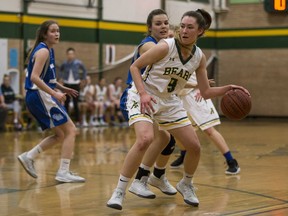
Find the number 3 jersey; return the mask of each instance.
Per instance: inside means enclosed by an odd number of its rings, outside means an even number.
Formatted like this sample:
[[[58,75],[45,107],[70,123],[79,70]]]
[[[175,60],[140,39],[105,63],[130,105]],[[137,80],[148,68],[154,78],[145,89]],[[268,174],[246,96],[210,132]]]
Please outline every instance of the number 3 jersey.
[[[198,68],[203,54],[200,48],[194,45],[190,56],[185,60],[182,58],[180,46],[174,38],[165,39],[163,40],[169,45],[169,50],[166,56],[162,59],[154,64],[149,68],[148,66],[142,77],[143,77],[146,89],[149,93],[159,96],[157,97],[167,97],[173,94],[177,94],[185,85],[195,70]]]

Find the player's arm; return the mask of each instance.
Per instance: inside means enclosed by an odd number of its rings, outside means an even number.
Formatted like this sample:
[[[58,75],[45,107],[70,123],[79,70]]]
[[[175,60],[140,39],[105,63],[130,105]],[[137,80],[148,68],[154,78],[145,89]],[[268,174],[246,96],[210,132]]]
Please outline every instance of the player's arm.
[[[66,95],[55,91],[52,89],[47,85],[46,85],[40,77],[41,74],[46,63],[47,63],[47,59],[49,58],[49,50],[43,48],[39,50],[34,54],[34,64],[33,69],[31,75],[31,81],[40,89],[53,96],[60,101],[62,101],[66,99]]]
[[[139,52],[140,56],[153,47],[157,45],[153,42],[148,42],[144,44],[139,48]]]
[[[145,68],[147,65],[151,65],[156,62],[160,60],[166,56],[168,52],[169,48],[167,43],[165,42],[161,42],[147,51],[136,60],[130,67],[130,71],[134,82],[139,94],[141,98],[141,113],[145,113],[146,109],[149,112],[154,111],[153,107],[151,103],[151,99],[154,103],[156,103],[155,99],[151,96],[147,94],[147,93],[144,86],[141,74],[141,68]]]
[[[247,92],[247,90],[240,86],[234,85],[228,85],[217,87],[210,87],[210,85],[207,74],[206,65],[206,58],[204,54],[203,53],[199,67],[196,70],[196,75],[199,89],[203,98],[206,99],[213,98],[215,97],[224,95],[227,91],[238,88],[243,90],[249,94],[249,92]]]

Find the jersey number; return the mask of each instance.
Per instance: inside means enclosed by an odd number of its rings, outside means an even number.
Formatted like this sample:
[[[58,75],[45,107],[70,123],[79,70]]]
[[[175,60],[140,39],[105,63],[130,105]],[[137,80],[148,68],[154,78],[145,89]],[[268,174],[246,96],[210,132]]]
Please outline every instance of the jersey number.
[[[168,85],[167,89],[169,93],[174,91],[178,81],[178,79],[172,78],[171,79]]]

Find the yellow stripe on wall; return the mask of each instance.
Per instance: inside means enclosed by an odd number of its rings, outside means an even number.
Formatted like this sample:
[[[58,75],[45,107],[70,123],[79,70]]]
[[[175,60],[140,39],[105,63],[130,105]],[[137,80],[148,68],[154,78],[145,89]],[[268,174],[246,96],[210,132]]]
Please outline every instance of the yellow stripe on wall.
[[[0,21],[3,22],[7,22],[20,23],[20,16],[15,15],[1,14],[0,15]]]
[[[147,32],[146,24],[135,24],[119,23],[107,22],[103,21],[99,22],[95,20],[81,20],[58,18],[44,17],[24,15],[23,18],[23,23],[28,24],[33,24],[40,25],[44,21],[50,19],[54,19],[58,22],[60,26],[79,28],[96,29],[117,31],[138,32]],[[221,30],[209,30],[205,33],[205,37],[219,38],[232,37],[251,37],[256,36],[254,37],[269,36],[288,36],[288,29],[259,29],[257,30],[229,30],[225,31]],[[21,23],[21,17],[16,14],[0,14],[0,22]]]
[[[103,22],[99,22],[99,29],[108,30],[124,31],[139,32],[146,32],[147,30],[146,25],[127,24],[120,23],[104,22]]]
[[[256,36],[254,37],[265,36],[288,36],[288,29],[272,29],[268,30],[262,29],[264,30],[231,30],[225,31],[217,30],[219,31],[211,30],[206,32],[205,35],[207,37],[215,37],[219,38],[232,37],[251,37]]]
[[[45,17],[27,16],[23,16],[23,22],[26,24],[40,24],[46,20],[53,19],[58,22],[60,26],[82,28],[92,28],[96,29],[97,27],[97,22],[95,21],[74,20],[70,19],[56,18],[55,19],[50,17]]]

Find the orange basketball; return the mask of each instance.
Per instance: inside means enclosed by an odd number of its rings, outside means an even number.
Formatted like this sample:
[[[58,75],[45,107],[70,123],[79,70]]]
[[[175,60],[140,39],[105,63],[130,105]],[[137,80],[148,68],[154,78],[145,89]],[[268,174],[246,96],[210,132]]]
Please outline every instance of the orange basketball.
[[[246,117],[249,113],[252,107],[251,98],[247,93],[240,89],[234,89],[229,91],[222,97],[220,106],[221,106],[222,113],[229,119],[232,120],[240,120]]]

